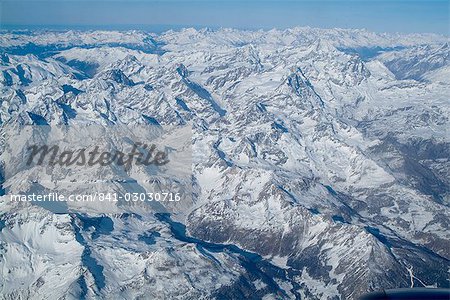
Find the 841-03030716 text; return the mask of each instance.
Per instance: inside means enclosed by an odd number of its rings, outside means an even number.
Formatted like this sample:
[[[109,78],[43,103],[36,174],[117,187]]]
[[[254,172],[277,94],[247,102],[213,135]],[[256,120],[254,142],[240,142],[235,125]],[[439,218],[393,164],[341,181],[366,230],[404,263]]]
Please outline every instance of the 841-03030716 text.
[[[181,201],[182,197],[181,193],[167,192],[143,193],[123,193],[111,192],[87,194],[74,194],[66,195],[54,192],[46,194],[38,194],[34,193],[30,194],[10,194],[10,200],[13,201],[31,202],[58,201],[81,202],[90,202],[94,201],[107,202],[116,202],[120,201],[135,202],[153,201],[160,202],[177,202]]]

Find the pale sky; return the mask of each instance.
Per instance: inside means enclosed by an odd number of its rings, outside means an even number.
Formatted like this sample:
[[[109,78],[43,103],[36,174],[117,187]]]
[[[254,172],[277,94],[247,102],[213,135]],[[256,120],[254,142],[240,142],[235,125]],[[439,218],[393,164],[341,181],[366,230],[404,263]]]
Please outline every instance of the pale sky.
[[[378,32],[432,32],[450,35],[449,22],[450,0],[411,1],[405,0],[355,0],[351,1],[331,0],[308,1],[304,0],[265,0],[261,1],[251,0],[195,0],[168,0],[164,1],[144,0],[112,0],[92,1],[84,0],[72,1],[68,0],[56,1],[6,1],[0,0],[0,28],[54,27],[65,28],[91,28],[136,29],[167,28],[184,26],[207,27],[228,27],[248,29],[259,29],[284,28],[298,26],[306,26],[326,28],[364,28]]]

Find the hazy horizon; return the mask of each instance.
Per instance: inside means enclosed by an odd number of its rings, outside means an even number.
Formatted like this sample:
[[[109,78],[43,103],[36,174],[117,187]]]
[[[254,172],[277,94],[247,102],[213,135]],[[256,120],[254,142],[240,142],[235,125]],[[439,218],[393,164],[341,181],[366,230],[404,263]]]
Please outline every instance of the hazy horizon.
[[[0,1],[0,29],[94,29],[127,30],[135,29],[163,31],[190,27],[199,28],[230,28],[252,30],[262,29],[266,30],[298,27],[364,29],[375,32],[422,33],[433,33],[449,35],[449,2],[440,0],[426,1],[401,1],[363,0],[343,1],[339,0],[315,1],[292,0],[288,1],[255,1],[251,0],[241,1],[191,1],[187,0],[163,1],[144,0],[127,2],[106,0],[100,1],[17,1]]]

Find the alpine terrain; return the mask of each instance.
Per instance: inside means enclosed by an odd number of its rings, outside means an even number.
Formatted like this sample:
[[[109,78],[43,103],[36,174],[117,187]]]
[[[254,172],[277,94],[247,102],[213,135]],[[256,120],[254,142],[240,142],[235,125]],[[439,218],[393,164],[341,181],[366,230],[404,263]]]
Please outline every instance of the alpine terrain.
[[[0,299],[356,299],[366,292],[399,287],[450,287],[450,38],[432,34],[381,34],[360,30],[298,28],[264,31],[188,29],[157,34],[141,31],[0,31],[0,121],[2,170],[0,180]],[[11,200],[11,194],[47,193],[72,187],[77,193],[99,190],[145,192],[151,188],[141,179],[150,176],[134,165],[126,170],[109,167],[108,174],[122,174],[131,185],[103,183],[75,186],[75,181],[88,173],[32,172],[21,167],[25,149],[13,147],[13,160],[7,153],[7,128],[22,125],[78,126],[89,122],[101,126],[134,125],[189,127],[188,146],[191,154],[188,172],[192,190],[186,200],[171,204],[170,214],[153,210],[144,203],[65,203],[62,211],[49,210],[44,203]],[[30,183],[43,179],[38,189]]]

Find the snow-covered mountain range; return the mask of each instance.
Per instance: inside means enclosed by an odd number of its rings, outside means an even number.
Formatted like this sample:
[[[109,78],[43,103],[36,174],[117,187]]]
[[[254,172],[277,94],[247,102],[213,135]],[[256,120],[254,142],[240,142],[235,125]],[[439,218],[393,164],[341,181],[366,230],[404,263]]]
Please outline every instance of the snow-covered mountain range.
[[[297,28],[285,30],[257,31],[190,29],[159,34],[136,31],[4,31],[0,33],[0,122],[3,134],[6,127],[16,124],[74,125],[87,121],[106,126],[113,124],[146,124],[192,126],[192,199],[173,209],[171,214],[155,213],[144,205],[113,204],[109,207],[69,207],[69,212],[55,213],[40,205],[10,201],[9,193],[26,193],[24,182],[31,180],[28,173],[19,172],[13,176],[0,175],[0,299],[355,299],[367,292],[387,288],[420,286],[449,287],[450,281],[450,38],[429,34],[379,34],[361,30]],[[41,191],[56,190],[59,181],[50,181]],[[138,173],[128,169],[127,176],[132,179]],[[138,182],[133,188],[147,189]]]

